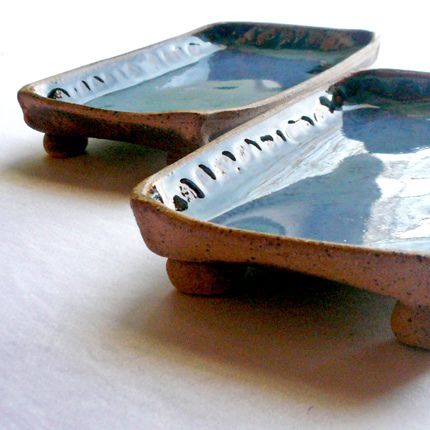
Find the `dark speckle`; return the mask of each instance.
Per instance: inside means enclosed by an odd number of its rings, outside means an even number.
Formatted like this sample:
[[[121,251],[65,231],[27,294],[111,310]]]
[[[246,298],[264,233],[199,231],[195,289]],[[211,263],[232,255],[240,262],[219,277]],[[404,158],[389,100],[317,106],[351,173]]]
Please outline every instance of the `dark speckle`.
[[[258,143],[250,139],[245,139],[245,141],[248,145],[252,145],[256,147],[257,149],[261,151],[262,150],[260,146],[259,147]]]
[[[225,90],[229,90],[239,88],[236,86],[218,86],[215,88]]]
[[[177,195],[175,195],[173,199],[173,202],[176,210],[179,211],[183,211],[188,209],[188,203],[184,199]]]
[[[273,141],[274,140],[272,136],[270,135],[263,135],[265,136],[261,136],[260,138],[262,142],[271,141]]]
[[[64,94],[65,95],[70,98],[70,94],[64,89],[60,88],[54,88],[48,93],[47,97],[53,99],[60,99],[64,98]]]
[[[232,160],[232,161],[236,161],[236,156],[235,158],[234,154],[229,151],[223,151],[222,154],[224,156]]]
[[[315,124],[313,120],[309,117],[304,115],[304,116],[301,117],[302,120],[309,123],[310,125],[314,126]]]
[[[186,185],[187,186],[194,192],[198,199],[199,198],[204,198],[205,196],[204,192],[191,180],[187,178],[182,178],[180,181],[181,183]]]

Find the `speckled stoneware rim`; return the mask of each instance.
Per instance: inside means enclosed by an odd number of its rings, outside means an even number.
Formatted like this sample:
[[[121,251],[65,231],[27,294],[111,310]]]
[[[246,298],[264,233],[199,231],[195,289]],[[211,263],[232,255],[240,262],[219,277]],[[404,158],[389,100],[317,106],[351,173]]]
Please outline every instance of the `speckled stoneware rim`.
[[[297,103],[301,99],[295,99],[258,117],[240,126],[192,153],[141,182],[133,191],[131,198],[131,204],[144,240],[150,249],[159,255],[182,261],[258,264],[290,269],[344,283],[396,298],[405,303],[430,305],[430,253],[399,250],[392,250],[290,237],[233,228],[195,218],[170,208],[151,197],[151,190],[155,182],[196,159],[202,154],[214,148],[228,136],[232,136],[261,121],[261,119]],[[374,73],[381,77],[401,76],[430,79],[429,73],[382,69],[357,73]]]

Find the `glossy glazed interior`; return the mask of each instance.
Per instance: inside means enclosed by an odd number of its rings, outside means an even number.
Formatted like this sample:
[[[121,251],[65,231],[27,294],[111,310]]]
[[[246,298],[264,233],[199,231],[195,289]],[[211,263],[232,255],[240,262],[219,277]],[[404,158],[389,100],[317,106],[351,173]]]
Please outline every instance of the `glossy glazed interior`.
[[[273,193],[265,195],[232,209],[212,220],[227,226],[295,237],[385,248],[430,251],[430,104],[412,103],[405,109],[394,103],[378,106],[368,106],[364,104],[345,106],[339,127],[319,142],[319,148],[311,155],[318,156],[318,162],[310,171],[304,164],[300,179]],[[327,172],[323,165],[335,150],[340,161]],[[286,162],[285,169],[293,167]],[[296,168],[301,170],[300,163]]]
[[[374,42],[374,35],[368,31],[323,29],[287,25],[248,23],[227,23],[213,25],[145,48],[53,77],[35,84],[33,90],[40,96],[107,110],[148,113],[172,111],[210,111],[241,107],[277,94],[324,71]]]
[[[86,105],[93,107],[120,111],[141,112],[200,111],[240,107],[277,94],[332,66],[352,53],[355,49],[346,49],[328,52],[306,49],[273,49],[261,47],[235,47],[213,44],[208,55],[201,58],[196,62],[127,88],[101,96],[87,102]]]
[[[363,73],[325,92],[315,93],[295,104],[264,118],[250,127],[246,125],[218,140],[216,144],[203,150],[169,175],[154,183],[153,196],[173,208],[194,217],[231,227],[292,237],[419,252],[430,252],[430,90],[429,79],[398,76],[386,77],[377,73]]]

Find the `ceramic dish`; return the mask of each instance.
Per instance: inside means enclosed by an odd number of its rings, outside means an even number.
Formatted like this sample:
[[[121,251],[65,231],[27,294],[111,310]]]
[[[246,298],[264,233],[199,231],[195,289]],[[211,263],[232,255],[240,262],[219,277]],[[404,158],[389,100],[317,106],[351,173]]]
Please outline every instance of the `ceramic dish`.
[[[44,144],[46,151],[53,156],[64,157],[80,154],[85,151],[88,136],[139,143],[167,150],[173,159],[180,157],[233,127],[275,106],[314,88],[323,86],[372,63],[376,56],[378,44],[373,33],[359,30],[341,30],[274,24],[240,23],[223,23],[210,25],[154,45],[42,80],[26,86],[19,91],[18,96],[27,125],[45,133]]]
[[[199,294],[218,294],[231,288],[243,267],[250,264],[284,268],[325,278],[396,298],[398,302],[393,313],[392,328],[400,341],[430,349],[430,74],[384,70],[363,71],[322,91],[313,91],[238,127],[144,181],[132,193],[132,206],[143,237],[149,248],[158,254],[169,258],[167,266],[171,281],[180,291]]]

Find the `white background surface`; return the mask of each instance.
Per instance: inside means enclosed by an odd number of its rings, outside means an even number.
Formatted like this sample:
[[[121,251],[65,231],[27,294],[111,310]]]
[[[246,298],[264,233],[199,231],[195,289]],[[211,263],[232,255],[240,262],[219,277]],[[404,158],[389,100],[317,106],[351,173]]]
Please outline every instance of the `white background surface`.
[[[91,140],[87,155],[67,160],[49,160],[42,150],[42,135],[24,125],[15,94],[21,85],[68,69],[150,44],[211,22],[223,20],[246,20],[374,29],[383,36],[378,66],[430,71],[428,16],[425,2],[406,1],[401,7],[392,2],[310,2],[217,2],[58,2],[9,2],[2,7],[0,25],[0,429],[430,429],[430,354],[401,346],[394,341],[388,324],[393,300],[322,283],[301,295],[304,279],[269,279],[274,286],[270,293],[253,292],[230,298],[206,299],[181,296],[174,291],[165,275],[164,260],[148,251],[141,239],[128,203],[130,188],[165,164],[165,154],[131,145]]]

